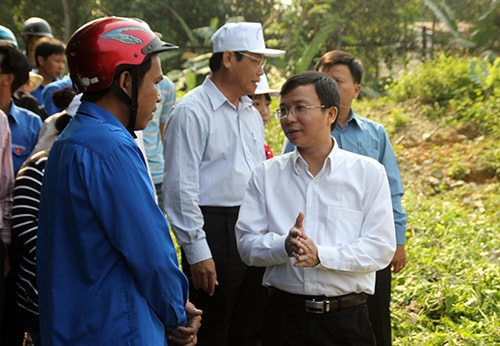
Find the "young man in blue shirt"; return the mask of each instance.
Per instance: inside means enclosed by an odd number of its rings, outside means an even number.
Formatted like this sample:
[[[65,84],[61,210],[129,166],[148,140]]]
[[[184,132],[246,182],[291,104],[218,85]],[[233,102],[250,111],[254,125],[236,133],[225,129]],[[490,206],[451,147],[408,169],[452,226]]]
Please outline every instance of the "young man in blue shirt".
[[[12,134],[12,150],[14,169],[16,174],[22,164],[30,154],[37,142],[40,129],[42,125],[42,121],[38,115],[24,108],[18,107],[13,101],[13,94],[17,89],[28,81],[29,77],[29,64],[27,58],[18,50],[12,46],[0,46],[0,77],[2,80],[0,87],[0,109],[4,111],[8,116],[10,129]]]
[[[176,345],[195,345],[202,313],[187,301],[188,281],[178,266],[176,251],[169,233],[169,226],[155,199],[154,188],[149,176],[144,156],[134,140],[134,130],[141,130],[145,128],[161,98],[157,86],[163,77],[158,53],[178,47],[162,41],[154,34],[146,23],[136,19],[113,17],[105,17],[87,23],[74,33],[68,44],[67,53],[70,74],[83,99],[75,116],[52,146],[46,165],[40,203],[37,249],[37,275],[39,295],[41,342],[48,345],[167,345],[172,342]]]

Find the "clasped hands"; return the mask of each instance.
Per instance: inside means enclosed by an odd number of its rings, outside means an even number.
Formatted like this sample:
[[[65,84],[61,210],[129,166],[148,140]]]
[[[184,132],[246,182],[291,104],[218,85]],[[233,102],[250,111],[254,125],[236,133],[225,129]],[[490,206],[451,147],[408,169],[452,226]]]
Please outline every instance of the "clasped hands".
[[[192,346],[196,345],[197,341],[197,334],[199,329],[201,325],[201,320],[202,310],[196,308],[191,302],[187,302],[186,307],[186,312],[188,320],[188,326],[184,327],[180,326],[175,329],[171,328],[167,328],[167,337],[169,341],[169,344],[187,346]]]
[[[290,230],[285,240],[285,249],[289,257],[293,257],[297,260],[294,264],[295,267],[313,267],[319,264],[320,262],[318,255],[318,249],[315,243],[305,233],[303,224],[304,218],[304,212],[299,212],[294,225]]]

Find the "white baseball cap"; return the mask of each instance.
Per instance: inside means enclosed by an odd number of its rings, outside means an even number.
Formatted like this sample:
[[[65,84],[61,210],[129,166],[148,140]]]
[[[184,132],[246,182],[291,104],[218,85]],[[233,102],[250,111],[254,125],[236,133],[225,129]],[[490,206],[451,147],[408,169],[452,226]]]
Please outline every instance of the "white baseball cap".
[[[285,54],[285,50],[272,49],[266,48],[264,38],[263,31],[261,23],[247,22],[241,22],[237,23],[227,23],[217,30],[212,37],[213,51],[215,53],[227,51],[246,51],[270,57],[277,57]]]
[[[279,96],[280,92],[279,90],[275,89],[270,89],[269,86],[267,78],[265,74],[264,74],[260,76],[260,80],[254,93],[254,95],[268,94],[273,97],[275,97]]]

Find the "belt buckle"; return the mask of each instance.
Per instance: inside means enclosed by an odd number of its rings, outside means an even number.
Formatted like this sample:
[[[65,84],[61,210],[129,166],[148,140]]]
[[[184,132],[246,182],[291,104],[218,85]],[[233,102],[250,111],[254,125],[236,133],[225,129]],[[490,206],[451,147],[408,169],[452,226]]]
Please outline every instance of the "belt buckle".
[[[305,300],[305,311],[311,313],[318,314],[322,314],[330,311],[330,301],[328,300],[324,300],[318,301],[313,299],[311,300]]]

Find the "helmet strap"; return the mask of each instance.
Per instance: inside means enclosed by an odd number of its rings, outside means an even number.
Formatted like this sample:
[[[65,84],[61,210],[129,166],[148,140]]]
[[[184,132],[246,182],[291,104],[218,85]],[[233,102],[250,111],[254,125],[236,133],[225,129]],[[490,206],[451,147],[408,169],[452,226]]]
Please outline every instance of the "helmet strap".
[[[138,104],[138,91],[139,87],[138,78],[138,73],[137,69],[132,69],[128,71],[131,75],[132,87],[132,96],[129,96],[119,85],[116,81],[112,84],[111,88],[122,100],[128,106],[129,110],[129,119],[127,129],[132,136],[136,139],[136,136],[134,132],[137,114]]]

